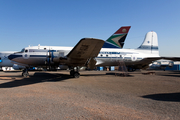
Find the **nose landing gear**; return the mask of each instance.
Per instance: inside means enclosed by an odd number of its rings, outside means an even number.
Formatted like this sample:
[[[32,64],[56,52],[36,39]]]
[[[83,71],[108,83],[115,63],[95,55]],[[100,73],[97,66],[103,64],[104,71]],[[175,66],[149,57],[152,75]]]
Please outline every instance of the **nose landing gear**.
[[[28,77],[29,76],[28,69],[26,67],[24,70],[23,68],[22,75],[24,77]]]

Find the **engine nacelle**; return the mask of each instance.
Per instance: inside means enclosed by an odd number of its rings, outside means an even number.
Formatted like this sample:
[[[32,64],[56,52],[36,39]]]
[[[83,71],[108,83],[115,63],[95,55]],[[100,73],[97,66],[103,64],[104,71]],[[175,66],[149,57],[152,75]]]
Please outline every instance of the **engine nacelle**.
[[[18,64],[13,64],[13,69],[16,70],[20,70],[26,68],[25,66],[17,65]]]
[[[170,61],[168,65],[171,69],[174,65],[174,62],[171,61],[171,63]]]

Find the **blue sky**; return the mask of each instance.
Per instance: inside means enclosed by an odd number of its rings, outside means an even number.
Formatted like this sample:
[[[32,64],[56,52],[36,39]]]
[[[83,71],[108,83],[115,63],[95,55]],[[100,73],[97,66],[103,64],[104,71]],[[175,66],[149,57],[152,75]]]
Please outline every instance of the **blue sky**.
[[[78,41],[82,38],[86,37],[90,37],[97,38],[105,40],[111,35],[118,29],[122,26],[131,26],[131,28],[126,39],[125,43],[124,48],[136,48],[140,46],[144,39],[146,33],[150,31],[154,31],[158,34],[159,50],[161,56],[180,56],[180,40],[179,36],[180,30],[180,0],[122,0],[113,0],[109,1],[99,0],[34,0],[0,0],[0,40],[1,42],[0,47],[0,51],[19,51],[23,48],[31,45],[35,46],[39,44],[43,45],[58,46],[75,46]]]

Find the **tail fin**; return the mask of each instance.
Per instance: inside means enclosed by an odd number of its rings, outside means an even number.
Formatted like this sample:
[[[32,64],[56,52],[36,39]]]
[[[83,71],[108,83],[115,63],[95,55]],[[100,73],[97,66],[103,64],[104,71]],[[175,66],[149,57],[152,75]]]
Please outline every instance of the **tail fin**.
[[[123,27],[122,27],[119,29],[112,35],[106,40],[102,48],[123,48],[124,42],[128,33],[129,30],[131,26],[125,26]]]
[[[142,45],[137,48],[139,50],[144,50],[142,51],[147,52],[153,54],[158,54],[159,56],[158,45],[158,40],[156,32],[150,31],[152,32],[148,32],[145,37],[144,42],[141,44]]]

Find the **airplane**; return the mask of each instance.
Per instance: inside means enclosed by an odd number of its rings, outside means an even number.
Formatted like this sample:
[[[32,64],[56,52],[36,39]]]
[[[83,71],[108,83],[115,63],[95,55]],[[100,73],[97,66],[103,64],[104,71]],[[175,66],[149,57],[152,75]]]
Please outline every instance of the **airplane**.
[[[131,70],[133,71],[137,69],[143,69],[147,68],[152,61],[154,61],[163,58],[159,56],[158,44],[158,40],[156,32],[151,31],[146,34],[144,41],[137,49],[129,49],[107,48],[102,48],[100,52],[96,58],[97,64],[96,62],[96,66],[119,66],[120,64],[120,62],[124,62],[129,71]]]
[[[157,33],[153,31],[151,31],[146,34],[143,42],[138,48],[134,49],[120,49],[117,47],[102,48],[100,52],[96,58],[95,58],[97,62],[96,61],[96,66],[101,66],[105,67],[110,66],[121,66],[123,61],[124,63],[128,69],[128,71],[134,71],[137,69],[147,69],[151,63],[155,61],[160,59],[164,59],[169,60],[167,63],[169,67],[173,67],[174,63],[174,61],[180,61],[180,57],[165,57],[159,56],[158,40]],[[116,38],[110,38],[109,39],[113,40]],[[161,67],[164,67],[162,64]]]
[[[104,41],[99,39],[89,38],[83,38],[78,42],[74,48],[61,47],[61,50],[49,49],[43,48],[45,49],[24,49],[20,52],[15,53],[8,56],[9,59],[21,64],[21,65],[26,66],[26,69],[24,69],[22,75],[25,77],[29,76],[28,75],[28,70],[27,68],[32,66],[35,67],[47,67],[50,69],[54,69],[61,64],[63,64],[68,65],[71,70],[70,73],[73,77],[77,78],[80,76],[79,71],[79,66],[86,66],[92,62],[93,60],[98,54],[104,43]],[[68,53],[67,51],[68,49]]]
[[[12,63],[12,61],[8,59],[8,57],[9,55],[14,53],[18,51],[2,51],[4,52],[0,52],[0,70],[2,70],[2,67],[11,67],[15,70],[18,70],[26,68],[23,66],[21,66],[17,64]]]
[[[155,61],[152,63],[151,63],[147,69],[150,70],[164,70],[165,72],[166,67],[172,68],[174,66],[174,62],[172,60],[168,60],[163,59]]]
[[[17,64],[28,67],[32,66],[35,67],[45,67],[49,69],[55,69],[60,65],[64,67],[66,67],[67,66],[70,70],[70,75],[76,78],[78,78],[80,74],[79,73],[79,67],[85,66],[91,68],[91,69],[95,67],[96,63],[97,62],[95,58],[96,58],[101,48],[108,48],[106,49],[118,48],[118,49],[123,47],[125,39],[130,28],[130,26],[124,26],[119,29],[109,38],[105,42],[101,40],[92,38],[85,38],[80,40],[80,41],[74,48],[70,47],[66,47],[46,46],[34,46],[25,48],[20,52],[15,53],[8,56],[8,58]],[[24,69],[22,75],[24,77],[28,76],[28,72],[27,69]]]

